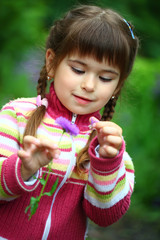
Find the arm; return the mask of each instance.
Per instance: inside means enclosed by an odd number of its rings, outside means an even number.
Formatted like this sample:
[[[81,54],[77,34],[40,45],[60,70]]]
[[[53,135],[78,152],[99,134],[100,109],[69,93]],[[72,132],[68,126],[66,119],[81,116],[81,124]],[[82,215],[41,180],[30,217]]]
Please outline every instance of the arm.
[[[17,153],[20,148],[20,136],[18,124],[17,119],[17,115],[12,103],[9,103],[4,106],[0,113],[0,202],[9,201],[16,198],[24,192],[29,191],[27,192],[33,191],[36,187],[38,183],[38,182],[31,186],[26,186],[21,176],[21,161],[18,157]]]
[[[88,183],[86,186],[84,196],[84,208],[88,217],[97,224],[101,226],[107,226],[113,223],[122,217],[125,213],[129,207],[131,194],[133,190],[134,179],[134,175],[133,164],[129,156],[125,151],[125,144],[123,140],[120,148],[120,150],[118,146],[118,155],[115,150],[115,154],[111,157],[104,156],[96,157],[95,152],[96,146],[101,142],[97,137],[92,140],[89,148],[90,162],[91,165],[89,174]],[[103,150],[102,148],[98,151],[104,154],[104,149],[106,150],[106,156],[107,154],[107,148],[105,147]],[[102,142],[101,148],[104,144]]]
[[[25,180],[26,181],[40,169],[40,173],[42,167],[47,165],[52,159],[58,157],[60,153],[58,146],[51,142],[46,139],[38,139],[32,136],[25,136],[23,140],[23,146],[20,147],[20,133],[23,135],[22,129],[19,129],[22,123],[22,122],[18,124],[16,112],[12,104],[7,104],[2,110],[0,114],[0,176],[0,201],[8,201],[14,199],[25,192],[30,192],[36,189],[40,181],[36,181],[32,184],[26,184]]]

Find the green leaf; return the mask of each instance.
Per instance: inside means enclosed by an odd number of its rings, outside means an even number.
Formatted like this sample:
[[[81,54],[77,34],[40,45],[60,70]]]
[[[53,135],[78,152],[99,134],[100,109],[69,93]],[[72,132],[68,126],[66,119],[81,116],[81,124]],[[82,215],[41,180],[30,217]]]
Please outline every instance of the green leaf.
[[[44,173],[41,178],[34,177],[36,176],[34,175],[32,176],[33,178],[40,181],[43,186],[45,183],[45,179],[44,178],[46,174]]]
[[[39,179],[40,183],[43,185],[45,185],[46,181],[46,180],[42,178],[43,179]]]
[[[29,209],[31,206],[32,205],[28,205],[25,210],[25,213],[27,213]]]
[[[31,197],[29,206],[26,207],[25,212],[26,214],[30,208],[30,210],[29,221],[34,214],[35,214],[38,207],[39,201],[40,201],[38,197],[34,198],[36,197]]]
[[[42,195],[52,196],[56,189],[58,184],[59,178],[57,178],[51,189],[51,191],[47,192],[46,192]]]
[[[31,197],[30,202],[30,204],[26,207],[25,212],[26,214],[29,209],[30,207],[31,209],[31,207],[35,202],[36,200],[37,202],[37,198]]]
[[[31,206],[29,219],[31,219],[31,217],[35,214],[38,207],[39,201],[35,201],[37,202],[34,202],[33,206],[32,204]]]
[[[35,204],[36,202],[40,202],[39,201],[38,197],[34,198],[36,197],[31,197],[30,202],[31,205]]]

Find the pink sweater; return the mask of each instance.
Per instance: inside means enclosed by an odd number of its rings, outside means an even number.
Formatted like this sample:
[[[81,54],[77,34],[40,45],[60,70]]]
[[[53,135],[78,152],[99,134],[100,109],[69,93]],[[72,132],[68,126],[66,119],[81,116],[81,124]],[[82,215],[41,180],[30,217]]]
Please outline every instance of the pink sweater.
[[[80,129],[80,133],[72,141],[69,134],[65,133],[62,138],[61,147],[60,145],[61,153],[59,160],[53,161],[53,172],[50,176],[46,191],[50,190],[57,177],[59,177],[59,185],[57,190],[52,197],[44,196],[41,200],[36,214],[28,222],[28,216],[24,212],[29,203],[31,196],[37,196],[40,192],[42,185],[37,181],[30,186],[23,182],[20,171],[21,165],[21,161],[17,156],[17,152],[22,146],[23,133],[27,122],[27,112],[36,109],[35,98],[26,99],[18,99],[4,106],[0,114],[0,237],[12,240],[52,239],[57,240],[70,240],[74,239],[79,240],[85,239],[87,223],[87,218],[89,218],[97,224],[101,226],[107,226],[120,219],[127,210],[129,206],[131,193],[132,193],[134,181],[134,174],[133,165],[130,157],[125,151],[125,142],[118,155],[113,159],[106,159],[95,157],[95,148],[98,144],[97,138],[92,139],[89,150],[90,158],[90,163],[85,174],[81,177],[77,175],[75,168],[76,160],[76,156],[80,149],[85,146],[90,133],[89,126],[89,118],[91,114],[82,116],[77,116],[76,123]],[[57,98],[55,94],[53,86],[51,86],[50,93],[48,97],[49,105],[45,116],[42,123],[39,127],[37,133],[38,138],[45,137],[57,143],[61,135],[63,130],[55,123],[55,119],[61,115],[71,120],[73,114],[63,107]],[[92,116],[99,118],[99,113],[94,113]],[[42,168],[40,172],[45,172],[47,168]]]

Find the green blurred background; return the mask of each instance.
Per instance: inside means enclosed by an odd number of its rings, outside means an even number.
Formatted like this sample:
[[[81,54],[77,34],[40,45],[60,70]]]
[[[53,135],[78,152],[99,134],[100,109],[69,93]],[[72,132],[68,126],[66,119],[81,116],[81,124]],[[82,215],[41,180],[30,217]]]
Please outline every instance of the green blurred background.
[[[136,174],[136,183],[130,209],[122,219],[108,228],[100,228],[91,223],[89,229],[89,239],[96,240],[100,239],[115,240],[144,240],[156,240],[160,239],[160,163],[159,165],[160,156],[160,89],[160,1],[152,0],[109,0],[91,1],[61,0],[57,1],[53,0],[29,0],[23,1],[1,0],[0,7],[0,107],[11,99],[22,97],[36,96],[36,83],[39,71],[44,62],[44,52],[45,40],[49,29],[55,19],[61,16],[72,7],[78,3],[85,4],[94,4],[116,10],[135,26],[134,33],[139,36],[140,42],[140,47],[133,71],[127,82],[117,106],[114,121],[122,126],[125,139],[127,143],[127,150],[132,157],[135,166]]]

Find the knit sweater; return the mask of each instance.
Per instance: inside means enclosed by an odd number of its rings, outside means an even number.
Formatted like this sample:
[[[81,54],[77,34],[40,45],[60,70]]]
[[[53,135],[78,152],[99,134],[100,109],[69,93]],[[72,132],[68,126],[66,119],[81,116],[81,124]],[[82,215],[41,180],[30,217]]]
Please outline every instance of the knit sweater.
[[[37,138],[45,138],[57,144],[62,135],[60,146],[61,153],[59,159],[53,160],[52,167],[53,171],[50,175],[45,191],[50,191],[51,187],[57,178],[59,178],[59,184],[57,190],[52,197],[46,196],[41,198],[37,211],[29,221],[25,209],[29,204],[31,196],[36,197],[40,193],[42,186],[37,179],[31,186],[24,182],[21,177],[21,159],[18,158],[17,151],[22,148],[23,138],[24,131],[28,117],[28,113],[32,111],[36,108],[36,98],[23,98],[15,100],[5,105],[0,112],[0,236],[9,240],[37,240],[41,239],[68,240],[80,240],[85,239],[87,224],[87,218],[89,218],[97,224],[101,226],[107,226],[113,223],[122,217],[129,207],[131,194],[133,190],[134,178],[134,172],[132,160],[125,151],[125,145],[124,140],[118,155],[113,158],[100,158],[95,155],[95,148],[99,144],[96,136],[90,144],[89,150],[90,160],[83,175],[79,176],[76,171],[76,157],[80,149],[84,147],[88,139],[91,130],[89,128],[89,118],[93,116],[100,118],[99,112],[86,115],[78,115],[75,122],[80,130],[79,134],[72,138],[68,133],[64,133],[62,137],[63,130],[55,121],[57,117],[62,116],[70,120],[72,119],[72,113],[63,106],[58,99],[55,93],[53,85],[51,85],[50,92],[47,97],[49,105],[43,120],[37,131]],[[47,171],[45,166],[38,171],[40,175]]]

